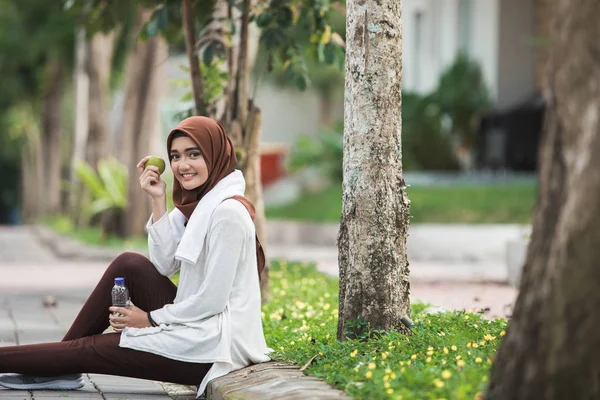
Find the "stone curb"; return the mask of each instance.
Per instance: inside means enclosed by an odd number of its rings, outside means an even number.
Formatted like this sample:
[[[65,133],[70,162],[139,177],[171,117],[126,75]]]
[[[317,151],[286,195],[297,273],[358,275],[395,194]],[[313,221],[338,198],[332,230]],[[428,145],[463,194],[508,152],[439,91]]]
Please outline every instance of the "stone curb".
[[[208,385],[206,400],[276,400],[283,399],[288,400],[351,399],[342,392],[334,388],[320,379],[302,374],[298,366],[275,362],[268,362],[247,367],[214,380]]]

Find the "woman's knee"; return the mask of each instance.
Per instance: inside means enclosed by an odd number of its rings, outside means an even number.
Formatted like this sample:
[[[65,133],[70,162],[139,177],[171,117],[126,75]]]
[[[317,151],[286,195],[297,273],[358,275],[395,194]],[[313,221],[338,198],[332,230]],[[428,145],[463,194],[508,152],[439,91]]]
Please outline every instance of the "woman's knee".
[[[109,267],[111,271],[122,275],[126,275],[130,273],[135,273],[139,271],[144,271],[149,268],[153,267],[151,261],[147,258],[141,254],[132,252],[125,252],[116,257],[113,261]]]

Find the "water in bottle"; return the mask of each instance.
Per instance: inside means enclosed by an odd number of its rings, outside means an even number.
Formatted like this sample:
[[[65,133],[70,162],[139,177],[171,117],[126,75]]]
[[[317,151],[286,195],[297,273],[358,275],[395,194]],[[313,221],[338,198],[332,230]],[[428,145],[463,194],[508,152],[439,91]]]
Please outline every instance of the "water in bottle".
[[[128,307],[130,304],[130,299],[129,292],[125,284],[125,279],[122,277],[118,277],[114,279],[114,284],[111,295],[112,297],[112,305],[120,307]],[[114,314],[118,316],[122,316],[118,313]]]

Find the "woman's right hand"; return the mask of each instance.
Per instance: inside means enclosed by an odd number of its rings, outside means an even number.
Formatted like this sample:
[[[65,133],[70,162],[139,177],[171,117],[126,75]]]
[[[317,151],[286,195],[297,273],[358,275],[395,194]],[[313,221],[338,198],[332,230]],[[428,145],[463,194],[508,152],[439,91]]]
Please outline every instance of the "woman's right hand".
[[[137,165],[137,168],[140,175],[139,180],[141,188],[153,198],[158,198],[165,197],[166,193],[166,185],[165,181],[161,179],[158,167],[150,165],[144,169],[144,166],[149,157],[147,156],[142,159]]]

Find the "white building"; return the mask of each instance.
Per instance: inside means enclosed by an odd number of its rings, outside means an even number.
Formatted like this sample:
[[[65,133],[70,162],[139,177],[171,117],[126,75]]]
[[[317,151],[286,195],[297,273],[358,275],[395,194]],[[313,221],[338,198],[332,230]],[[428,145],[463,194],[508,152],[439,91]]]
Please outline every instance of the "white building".
[[[486,83],[491,92],[497,108],[502,109],[515,105],[531,96],[535,91],[534,68],[534,49],[531,43],[534,33],[534,11],[533,0],[403,0],[403,86],[404,90],[426,93],[434,89],[443,70],[451,64],[458,51],[462,49],[481,65]]]

